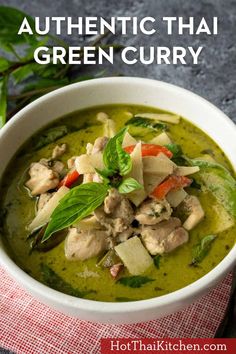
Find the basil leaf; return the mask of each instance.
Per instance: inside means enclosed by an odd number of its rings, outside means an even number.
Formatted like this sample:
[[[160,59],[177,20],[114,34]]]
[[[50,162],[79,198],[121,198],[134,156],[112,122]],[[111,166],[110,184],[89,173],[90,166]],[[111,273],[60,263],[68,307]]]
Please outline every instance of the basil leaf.
[[[201,179],[206,187],[215,197],[219,203],[223,205],[226,210],[234,217],[236,217],[236,181],[227,169],[223,166],[215,162],[210,162],[205,160],[197,159],[186,159],[192,166],[198,166],[201,168],[198,173]]]
[[[193,258],[191,264],[193,264],[200,263],[205,257],[208,253],[210,249],[212,242],[215,240],[216,236],[214,235],[207,235],[193,248]]]
[[[37,38],[36,34],[30,35],[26,33],[22,33],[21,35],[18,35],[19,28],[24,18],[26,17],[33,32],[34,30],[34,21],[32,17],[21,11],[15,8],[11,7],[4,6],[0,6],[0,43],[8,45],[10,42],[11,46],[13,44],[29,43],[30,44],[37,42]]]
[[[125,286],[127,286],[133,288],[139,288],[145,284],[149,282],[151,282],[155,280],[145,276],[131,276],[129,277],[123,277],[118,280],[117,283],[119,283]]]
[[[161,257],[160,255],[155,255],[157,256],[153,257],[154,264],[157,269],[161,268],[160,267],[160,263]]]
[[[116,149],[118,158],[119,172],[121,176],[123,176],[129,173],[132,167],[132,163],[130,155],[122,148],[122,144],[124,136],[127,130],[126,127],[122,135],[118,136],[118,137],[116,140]]]
[[[143,185],[142,185],[137,181],[133,178],[129,177],[131,178],[124,179],[120,185],[119,184],[118,190],[119,192],[124,194],[132,192],[139,189],[143,189]]]
[[[67,227],[91,214],[92,212],[102,204],[107,194],[109,187],[100,183],[92,182],[90,183],[83,184],[73,188],[63,197],[59,204],[53,212],[46,230],[44,235],[42,241],[43,242],[50,238],[52,234]]]
[[[67,126],[63,125],[64,126],[60,126],[53,128],[51,128],[41,133],[40,138],[37,138],[37,140],[33,139],[35,138],[32,139],[33,145],[33,149],[36,150],[37,150],[51,143],[68,134],[68,130]]]
[[[72,287],[70,284],[65,281],[53,270],[47,265],[43,263],[41,263],[40,267],[44,283],[51,287],[52,288],[58,291],[63,292],[69,295],[81,298],[83,298],[88,294],[92,293],[96,293],[96,291],[95,290],[81,291]]]
[[[201,184],[198,183],[198,181],[196,181],[196,179],[191,176],[192,182],[190,187],[198,190],[201,190]]]
[[[110,139],[105,147],[103,154],[103,161],[106,168],[107,169],[114,172],[119,172],[122,176],[126,174],[131,170],[132,166],[132,162],[129,154],[124,151],[122,147],[122,144],[124,136],[127,130],[127,128],[123,128],[120,132]]]
[[[6,123],[6,119],[7,101],[7,87],[8,77],[5,76],[0,78],[0,129]]]
[[[173,156],[172,158],[176,158],[181,157],[183,153],[182,150],[181,146],[177,144],[171,143],[170,144],[166,144],[165,147],[172,152]]]
[[[158,122],[158,123],[154,120],[148,118],[140,117],[137,116],[132,118],[125,123],[125,125],[132,125],[136,127],[139,127],[148,128],[155,131],[161,130],[165,130],[167,128],[166,124]]]
[[[102,179],[105,184],[110,184],[110,181],[109,176],[110,178],[113,174],[113,171],[108,170],[104,169],[102,170],[95,168],[95,170],[97,173]]]

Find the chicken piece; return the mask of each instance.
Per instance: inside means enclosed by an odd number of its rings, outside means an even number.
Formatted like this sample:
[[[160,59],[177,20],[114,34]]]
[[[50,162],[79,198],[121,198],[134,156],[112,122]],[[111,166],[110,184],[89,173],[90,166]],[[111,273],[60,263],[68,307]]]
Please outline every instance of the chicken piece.
[[[107,249],[107,236],[105,230],[97,230],[93,229],[89,230],[78,230],[75,228],[71,228],[66,238],[65,243],[65,255],[68,260],[85,260],[94,257],[98,255],[102,252]]]
[[[98,137],[95,141],[93,147],[93,148],[91,152],[91,154],[93,154],[103,151],[103,150],[105,147],[109,139],[106,137]]]
[[[191,230],[200,222],[201,222],[204,217],[205,214],[203,209],[198,198],[197,197],[192,195],[188,195],[180,205],[180,211],[182,206],[183,210],[189,214],[188,218],[184,222],[183,226],[187,231]]]
[[[183,244],[189,241],[189,236],[188,232],[182,227],[178,227],[180,228],[177,228],[171,233],[167,236],[167,239],[165,243],[165,252],[168,253],[172,251]]]
[[[55,172],[59,174],[59,175],[63,175],[64,168],[64,164],[60,161],[52,161],[52,162],[50,161],[48,166]]]
[[[40,159],[39,163],[43,165],[48,168],[49,168],[60,175],[62,175],[64,171],[64,165],[61,161],[49,159],[41,158],[43,159]]]
[[[113,189],[110,190],[108,196],[105,198],[104,203],[104,210],[106,214],[111,214],[118,205],[120,204],[123,197],[122,196],[117,190],[113,188]]]
[[[37,212],[39,212],[46,204],[52,197],[55,193],[44,193],[40,195],[37,203]]]
[[[93,148],[93,144],[89,143],[87,143],[86,148],[86,153],[87,155],[91,155],[92,153]]]
[[[29,171],[30,178],[26,183],[25,185],[31,190],[31,194],[34,196],[45,193],[46,192],[57,187],[59,183],[60,178],[59,173],[47,164],[45,163],[45,159],[43,159],[38,162],[34,163],[31,164]]]
[[[132,227],[128,227],[126,230],[118,234],[116,238],[116,242],[119,243],[127,241],[132,235],[134,233],[134,229]]]
[[[104,129],[104,135],[110,138],[114,136],[116,132],[115,126],[115,122],[111,119],[109,117],[105,112],[100,112],[98,113],[97,114],[97,120],[102,123],[103,123]]]
[[[155,225],[151,226],[146,226],[142,227],[141,231],[141,235],[142,239],[144,245],[147,249],[152,255],[161,254],[170,252],[182,244],[188,241],[188,232],[181,227],[181,222],[178,218],[172,217],[167,221],[163,221]]]
[[[119,234],[127,230],[134,219],[134,215],[132,207],[128,199],[123,196],[115,189],[111,189],[108,195],[104,201],[104,205],[98,208],[94,212],[95,216],[102,226],[103,225],[107,230],[109,234],[115,237]]]
[[[66,144],[62,144],[59,146],[58,144],[53,150],[52,155],[52,159],[55,159],[62,156],[65,152],[67,148],[67,145]]]
[[[145,201],[144,201],[137,210],[135,215],[135,219],[139,221],[140,224],[145,225],[154,225],[158,223],[163,220],[168,220],[170,217],[172,212],[172,208],[171,208],[169,203],[165,199],[161,200],[155,199],[149,199]]]

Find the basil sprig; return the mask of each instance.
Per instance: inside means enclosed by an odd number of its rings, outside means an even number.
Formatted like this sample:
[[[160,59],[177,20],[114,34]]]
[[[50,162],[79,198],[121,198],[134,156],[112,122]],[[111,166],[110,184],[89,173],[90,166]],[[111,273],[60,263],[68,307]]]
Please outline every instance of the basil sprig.
[[[102,204],[108,192],[109,186],[100,183],[93,182],[89,183],[83,184],[73,188],[63,197],[59,204],[55,209],[52,214],[48,225],[44,235],[42,241],[43,242],[50,238],[54,232],[61,230],[70,226],[74,223],[88,216],[97,208]]]
[[[103,171],[96,169],[96,171],[102,178],[104,183],[113,187],[117,188],[119,192],[125,194],[129,193],[138,189],[142,189],[143,187],[140,183],[133,178],[130,177],[125,179],[123,177],[128,174],[131,170],[132,166],[132,161],[130,155],[123,149],[122,145],[125,133],[127,132],[128,128],[123,128],[112,138],[108,142],[104,150],[103,155],[103,160],[105,167]]]
[[[199,263],[205,258],[209,251],[212,243],[215,240],[216,236],[214,235],[208,235],[201,239],[201,240],[198,244],[194,246],[192,253],[193,254],[193,258],[191,264],[192,265],[198,264]]]
[[[103,161],[106,169],[111,172],[116,173],[118,172],[121,176],[123,176],[129,173],[132,167],[132,163],[131,158],[129,154],[123,150],[122,145],[125,133],[127,132],[127,128],[124,128],[118,132],[114,137],[109,140],[104,150],[103,155]]]

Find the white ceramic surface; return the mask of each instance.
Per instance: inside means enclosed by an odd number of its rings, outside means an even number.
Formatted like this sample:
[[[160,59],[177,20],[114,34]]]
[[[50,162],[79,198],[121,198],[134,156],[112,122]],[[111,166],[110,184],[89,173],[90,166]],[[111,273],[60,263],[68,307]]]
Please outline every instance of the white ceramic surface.
[[[30,104],[14,116],[0,132],[0,178],[9,162],[22,143],[40,128],[52,121],[70,112],[88,107],[105,104],[122,103],[146,105],[160,108],[174,112],[187,118],[213,138],[224,151],[236,170],[236,128],[233,122],[218,109],[202,98],[186,90],[163,82],[140,78],[118,77],[92,80],[68,86],[48,94]],[[0,242],[0,261],[2,265],[17,282],[39,300],[48,305],[69,315],[75,316],[84,320],[107,323],[133,323],[155,319],[182,309],[207,292],[223,278],[236,262],[236,245],[218,266],[202,278],[186,287],[172,293],[156,298],[134,302],[122,303],[110,303],[85,300],[66,295],[49,288],[30,277],[11,260],[4,248]]]

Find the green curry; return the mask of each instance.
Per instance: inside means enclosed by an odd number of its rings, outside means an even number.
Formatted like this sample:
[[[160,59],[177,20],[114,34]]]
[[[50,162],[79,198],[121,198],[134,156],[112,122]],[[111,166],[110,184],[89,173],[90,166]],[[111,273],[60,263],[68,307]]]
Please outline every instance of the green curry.
[[[31,138],[17,154],[9,166],[2,181],[1,190],[1,231],[4,242],[12,258],[22,269],[34,278],[61,292],[88,299],[102,301],[125,301],[140,300],[164,295],[186,286],[200,278],[213,269],[227,254],[235,243],[236,226],[234,220],[235,216],[235,195],[231,193],[235,188],[235,181],[232,177],[233,172],[229,163],[223,152],[205,133],[181,117],[179,124],[172,124],[168,122],[155,122],[151,119],[143,117],[142,113],[149,113],[172,114],[151,108],[128,105],[109,105],[76,112],[60,119]],[[29,237],[29,232],[26,227],[35,217],[35,208],[37,196],[31,197],[25,186],[30,164],[43,158],[50,158],[53,149],[58,145],[67,143],[67,151],[59,158],[64,164],[73,156],[77,156],[85,152],[87,143],[93,143],[97,137],[104,135],[104,123],[96,119],[97,114],[101,111],[105,112],[113,122],[116,132],[120,131],[125,125],[129,127],[129,133],[138,140],[148,142],[160,134],[164,132],[169,136],[175,148],[181,146],[180,150],[174,152],[174,162],[179,165],[200,165],[200,171],[190,176],[192,183],[186,189],[187,193],[197,196],[204,211],[205,217],[196,227],[189,231],[189,240],[169,253],[152,255],[153,264],[140,275],[131,275],[125,267],[114,280],[108,269],[100,265],[104,254],[84,260],[71,261],[66,258],[64,252],[64,237],[50,249],[31,248],[35,235]],[[225,179],[225,175],[228,182],[227,188],[223,187],[217,192],[213,187],[215,180],[218,185]],[[182,218],[181,212],[176,209],[173,215]],[[202,158],[200,164],[195,158]],[[227,189],[230,184],[231,190]],[[137,114],[141,116],[138,120]],[[81,183],[80,179],[77,184]]]

